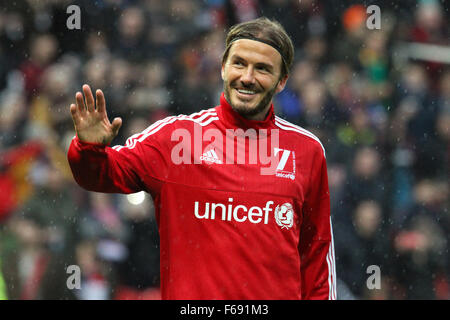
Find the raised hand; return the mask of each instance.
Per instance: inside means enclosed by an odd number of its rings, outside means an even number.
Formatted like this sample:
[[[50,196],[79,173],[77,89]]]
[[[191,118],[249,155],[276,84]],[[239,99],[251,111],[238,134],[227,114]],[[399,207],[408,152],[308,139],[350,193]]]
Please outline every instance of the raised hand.
[[[92,143],[109,144],[117,134],[122,124],[122,118],[115,118],[111,123],[107,116],[104,93],[98,89],[96,92],[96,104],[89,85],[84,84],[82,88],[85,98],[85,102],[84,102],[82,92],[76,92],[76,104],[70,104],[70,110],[78,138],[82,141]]]

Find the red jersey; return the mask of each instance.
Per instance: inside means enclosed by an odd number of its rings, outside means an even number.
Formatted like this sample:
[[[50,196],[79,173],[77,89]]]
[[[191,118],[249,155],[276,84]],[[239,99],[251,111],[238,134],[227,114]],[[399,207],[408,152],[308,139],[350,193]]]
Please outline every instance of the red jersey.
[[[336,299],[336,283],[333,242],[325,154],[322,144],[313,134],[276,116],[272,105],[266,119],[262,121],[247,120],[232,109],[222,93],[219,106],[187,116],[174,116],[158,121],[142,132],[131,136],[124,146],[111,147],[81,142],[76,136],[72,141],[67,155],[75,179],[80,186],[91,191],[114,193],[134,193],[142,190],[150,193],[154,201],[160,237],[161,275],[161,292],[164,299]],[[268,162],[261,152],[265,149],[275,162]],[[264,172],[269,166],[273,169],[270,173]]]

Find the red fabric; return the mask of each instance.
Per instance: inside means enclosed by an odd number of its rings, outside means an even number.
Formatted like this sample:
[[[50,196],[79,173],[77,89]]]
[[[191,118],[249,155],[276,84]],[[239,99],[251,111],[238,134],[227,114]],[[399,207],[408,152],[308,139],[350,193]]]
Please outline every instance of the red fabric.
[[[19,185],[25,182],[20,180],[23,176],[16,176],[13,172],[17,170],[18,166],[23,166],[27,165],[37,157],[43,150],[42,144],[36,141],[30,141],[25,144],[15,147],[0,154],[0,166],[4,168],[5,172],[0,174],[0,223],[9,217],[11,213],[15,210],[20,201],[22,200],[18,194],[19,192]]]
[[[442,274],[438,274],[434,281],[434,286],[436,294],[436,298],[440,300],[446,300],[450,299],[450,286],[447,278],[444,274],[440,273]]]
[[[41,84],[41,79],[45,69],[31,62],[27,62],[22,65],[21,65],[20,69],[24,77],[25,81],[25,88],[28,95],[31,95],[35,93],[40,90]]]
[[[49,258],[46,253],[41,253],[36,259],[32,273],[26,281],[25,281],[23,290],[21,294],[21,300],[34,300],[39,298],[37,296],[41,281],[45,272],[47,268]]]
[[[116,300],[161,300],[161,293],[159,289],[157,288],[150,288],[143,290],[139,290],[132,288],[124,286],[120,286],[116,291],[117,292],[114,298]]]
[[[222,93],[219,106],[188,116],[168,117],[127,140],[126,146],[103,147],[83,143],[74,137],[67,156],[75,179],[85,189],[99,192],[132,193],[144,190],[153,196],[160,236],[161,270],[161,294],[163,299],[336,299],[333,250],[328,185],[324,150],[317,138],[307,131],[274,117],[273,105],[264,121],[251,121],[243,118],[233,110]],[[250,163],[250,142],[254,140],[274,152],[273,137],[279,136],[276,174],[262,175],[260,169],[270,167],[258,157],[256,163]],[[226,138],[228,129],[254,129],[257,135],[246,139],[246,145]],[[227,143],[241,151],[247,145],[244,164],[227,164]],[[202,141],[202,134],[213,128],[217,134],[214,147],[218,160],[195,162],[204,156],[211,158],[211,140]],[[175,152],[180,145],[191,148],[187,158],[191,163],[176,164],[174,156],[186,152]],[[177,140],[173,135],[190,134]],[[238,159],[236,150],[233,160]]]
[[[0,155],[0,164],[4,166],[10,166],[22,161],[24,159],[33,159],[37,156],[44,150],[44,146],[38,141],[30,141],[26,143],[9,150]]]
[[[1,189],[0,196],[0,223],[7,219],[15,207],[17,201],[15,195],[15,187],[14,183],[12,179],[5,175],[0,175],[0,191]]]

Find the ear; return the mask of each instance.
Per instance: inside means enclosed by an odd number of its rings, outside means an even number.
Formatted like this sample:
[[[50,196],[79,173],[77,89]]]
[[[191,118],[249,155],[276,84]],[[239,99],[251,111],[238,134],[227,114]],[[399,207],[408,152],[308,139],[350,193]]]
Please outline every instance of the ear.
[[[288,75],[286,75],[281,79],[280,79],[278,84],[277,86],[276,93],[282,92],[285,87],[288,79]]]
[[[221,70],[221,74],[222,80],[225,80],[224,74],[226,74],[224,72],[225,64],[222,64]]]

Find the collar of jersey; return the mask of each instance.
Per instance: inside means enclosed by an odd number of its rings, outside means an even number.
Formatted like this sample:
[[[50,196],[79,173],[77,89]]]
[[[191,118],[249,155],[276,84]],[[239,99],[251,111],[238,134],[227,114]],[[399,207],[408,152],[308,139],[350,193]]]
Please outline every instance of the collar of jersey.
[[[240,128],[244,130],[251,128],[256,130],[261,129],[267,129],[274,128],[275,115],[274,114],[273,104],[271,104],[269,111],[265,119],[261,121],[255,120],[250,120],[245,118],[235,111],[228,102],[225,97],[224,92],[222,92],[220,99],[220,109],[219,116],[222,122],[229,128],[235,129]]]

